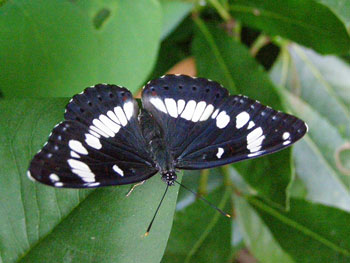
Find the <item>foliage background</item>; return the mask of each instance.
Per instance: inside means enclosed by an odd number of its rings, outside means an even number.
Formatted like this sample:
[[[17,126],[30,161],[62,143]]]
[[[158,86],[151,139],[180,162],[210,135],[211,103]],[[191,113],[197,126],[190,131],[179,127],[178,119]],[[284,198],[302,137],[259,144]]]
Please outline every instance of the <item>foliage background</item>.
[[[133,1],[113,0],[32,0],[1,0],[0,5],[0,114],[0,262],[252,262],[350,262],[350,37],[350,2],[346,0],[213,0],[203,1],[137,0]],[[309,126],[309,133],[291,149],[258,159],[204,171],[184,172],[183,183],[233,215],[232,221],[223,217],[187,192],[174,187],[168,195],[148,238],[142,237],[164,190],[164,184],[156,176],[134,192],[130,198],[125,197],[128,186],[91,190],[73,190],[53,189],[30,181],[25,177],[29,161],[45,141],[53,126],[63,118],[64,107],[72,95],[80,92],[87,86],[102,82],[124,85],[137,94],[141,86],[150,79],[169,72],[193,74],[219,81],[233,93],[242,93],[280,110],[291,112],[306,121]]]

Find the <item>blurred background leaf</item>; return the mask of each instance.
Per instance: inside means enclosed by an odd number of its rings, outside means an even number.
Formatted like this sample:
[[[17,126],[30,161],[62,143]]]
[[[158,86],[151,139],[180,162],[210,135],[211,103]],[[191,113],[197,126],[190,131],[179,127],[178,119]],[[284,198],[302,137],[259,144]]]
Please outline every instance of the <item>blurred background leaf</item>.
[[[174,224],[171,237],[168,242],[167,248],[164,256],[162,262],[224,262],[228,260],[231,254],[231,220],[225,217],[213,209],[209,209],[208,205],[201,200],[196,200],[195,202],[176,212],[174,219]],[[230,196],[231,190],[227,187],[219,187],[206,197],[211,203],[217,204],[219,208],[229,211]]]
[[[80,92],[86,87],[99,83],[117,83],[134,90],[140,86],[150,72],[155,61],[162,27],[162,18],[161,7],[157,1],[146,0],[130,1],[117,1],[113,0],[99,1],[92,0],[84,1],[76,1],[36,0],[28,2],[15,0],[8,3],[0,9],[0,53],[3,66],[0,72],[0,85],[5,97],[19,96],[24,97],[51,96],[68,97]]]
[[[350,6],[347,0],[314,0],[328,7],[338,16],[340,20],[342,20],[346,27],[349,33],[350,27]]]
[[[163,23],[161,38],[163,40],[172,33],[173,30],[177,28],[177,27],[182,21],[190,12],[194,6],[193,3],[181,1],[177,1],[161,0],[160,2],[162,7]]]
[[[242,233],[246,245],[252,252],[257,259],[262,262],[279,263],[281,262],[286,263],[290,263],[294,262],[290,256],[283,250],[277,241],[273,236],[267,225],[263,221],[257,213],[243,197],[236,195],[234,199],[235,201],[235,206],[237,213],[237,220]]]
[[[280,245],[296,262],[347,262],[350,258],[350,242],[348,233],[349,229],[347,222],[350,220],[350,214],[338,209],[316,204],[310,203],[304,200],[295,199],[291,199],[290,211],[286,212],[272,208],[257,198],[248,198],[248,203],[255,208],[264,222],[269,228]]]
[[[312,48],[321,53],[328,53],[343,54],[349,52],[350,48],[350,39],[345,27],[338,17],[326,7],[313,0],[267,0],[263,1],[255,0],[232,0],[230,8],[231,14],[245,24],[261,30],[269,34],[274,35],[281,36],[304,45]]]
[[[350,185],[349,176],[342,173],[340,168],[336,161],[336,154],[338,149],[350,140],[350,67],[344,62],[333,56],[322,56],[312,51],[294,44],[285,49],[271,71],[271,75],[275,82],[285,88],[283,95],[291,110],[307,122],[310,129],[306,138],[294,146],[294,157],[296,165],[296,172],[306,186],[308,191],[307,197],[311,200],[338,207],[350,211],[350,203],[349,189]],[[350,161],[348,156],[346,160],[342,160],[342,165]]]

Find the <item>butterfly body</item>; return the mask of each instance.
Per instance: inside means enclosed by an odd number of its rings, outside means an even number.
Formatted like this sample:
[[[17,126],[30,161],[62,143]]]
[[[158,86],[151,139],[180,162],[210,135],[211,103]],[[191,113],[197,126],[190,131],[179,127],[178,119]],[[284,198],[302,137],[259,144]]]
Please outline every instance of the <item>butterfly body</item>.
[[[141,110],[129,90],[120,86],[101,84],[85,89],[83,93],[74,96],[66,108],[65,120],[54,128],[47,143],[34,157],[27,172],[30,178],[50,186],[72,188],[89,188],[114,185],[130,184],[146,180],[159,172],[163,181],[170,187],[176,181],[176,169],[205,169],[265,155],[286,148],[304,136],[307,130],[306,123],[294,116],[274,110],[256,101],[240,95],[231,95],[219,83],[202,78],[194,78],[183,75],[167,75],[146,83],[142,93],[142,105]]]
[[[174,182],[177,178],[174,166],[174,160],[172,155],[165,142],[164,137],[164,133],[159,126],[153,117],[146,110],[142,110],[140,114],[140,124],[142,128],[143,135],[149,146],[150,153],[152,157],[156,167],[158,171],[162,176],[162,180],[170,186],[174,185]]]

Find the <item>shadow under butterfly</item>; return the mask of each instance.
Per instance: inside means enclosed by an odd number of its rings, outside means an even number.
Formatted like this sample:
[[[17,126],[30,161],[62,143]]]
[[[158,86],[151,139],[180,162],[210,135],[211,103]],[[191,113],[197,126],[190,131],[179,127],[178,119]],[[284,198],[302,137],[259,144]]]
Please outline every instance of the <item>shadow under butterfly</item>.
[[[81,94],[75,95],[66,107],[65,120],[54,127],[47,142],[31,161],[27,174],[29,178],[50,186],[69,188],[91,188],[114,185],[119,185],[143,182],[159,172],[162,180],[166,183],[166,189],[146,232],[147,236],[169,187],[177,183],[191,191],[176,180],[176,169],[206,169],[261,156],[286,148],[304,136],[307,131],[306,123],[294,116],[274,110],[242,95],[229,95],[228,91],[218,83],[204,78],[194,78],[184,75],[166,75],[147,83],[142,92],[142,108],[139,109],[137,102],[126,88],[114,85],[100,84],[86,89]],[[223,214],[230,216],[201,198]]]

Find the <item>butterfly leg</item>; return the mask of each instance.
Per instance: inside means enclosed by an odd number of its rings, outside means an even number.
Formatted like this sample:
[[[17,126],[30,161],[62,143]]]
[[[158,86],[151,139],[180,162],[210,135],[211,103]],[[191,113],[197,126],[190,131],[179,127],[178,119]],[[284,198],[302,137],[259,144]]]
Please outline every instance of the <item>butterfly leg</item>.
[[[132,187],[128,192],[126,195],[126,197],[129,197],[134,190],[137,186],[143,185],[146,180],[142,181],[132,186]]]

